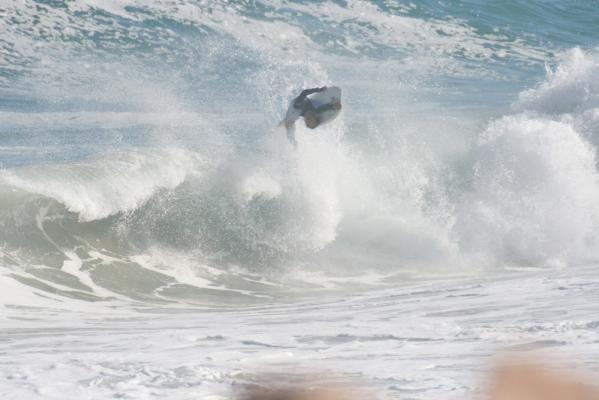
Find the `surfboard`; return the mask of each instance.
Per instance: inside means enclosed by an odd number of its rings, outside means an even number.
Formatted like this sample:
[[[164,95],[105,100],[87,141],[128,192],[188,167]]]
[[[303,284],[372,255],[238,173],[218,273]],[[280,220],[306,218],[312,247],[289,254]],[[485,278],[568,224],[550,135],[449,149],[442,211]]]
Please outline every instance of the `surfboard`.
[[[333,86],[331,87],[327,87],[326,91],[314,93],[308,96],[308,99],[311,101],[315,108],[317,108],[322,105],[327,104],[339,102],[341,101],[341,88]],[[332,121],[340,114],[340,110],[329,110],[323,112],[319,114],[319,125],[322,125]]]
[[[308,96],[308,98],[314,106],[316,108],[322,105],[327,104],[334,102],[340,101],[341,97],[341,89],[338,87],[332,86],[321,92],[314,93]]]

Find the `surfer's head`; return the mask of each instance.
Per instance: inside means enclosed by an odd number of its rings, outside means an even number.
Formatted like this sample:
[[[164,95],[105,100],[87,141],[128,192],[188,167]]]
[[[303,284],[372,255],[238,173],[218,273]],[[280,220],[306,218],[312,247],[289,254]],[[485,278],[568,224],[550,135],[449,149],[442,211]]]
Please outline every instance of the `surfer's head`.
[[[315,111],[309,110],[304,113],[304,118],[305,124],[308,128],[313,129],[317,127],[319,123],[317,114]]]

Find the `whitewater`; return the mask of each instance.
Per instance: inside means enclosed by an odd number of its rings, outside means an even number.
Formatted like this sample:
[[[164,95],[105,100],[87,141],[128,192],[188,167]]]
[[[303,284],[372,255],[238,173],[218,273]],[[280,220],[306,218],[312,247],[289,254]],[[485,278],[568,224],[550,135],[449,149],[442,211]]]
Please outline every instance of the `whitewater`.
[[[0,397],[7,399],[230,399],[244,386],[270,379],[289,381],[308,375],[356,384],[376,398],[428,399],[477,398],[484,391],[487,372],[499,356],[511,348],[565,360],[589,376],[598,373],[599,241],[599,12],[594,2],[507,1],[503,2],[295,1],[78,0],[73,2],[4,0],[0,5]],[[343,113],[333,122],[312,131],[298,124],[296,150],[278,125],[294,95],[304,88],[335,84],[343,89]]]

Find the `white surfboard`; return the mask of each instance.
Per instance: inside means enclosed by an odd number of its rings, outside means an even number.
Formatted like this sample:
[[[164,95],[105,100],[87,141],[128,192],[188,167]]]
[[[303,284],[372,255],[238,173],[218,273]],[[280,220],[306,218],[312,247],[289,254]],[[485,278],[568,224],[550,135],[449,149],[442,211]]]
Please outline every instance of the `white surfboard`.
[[[334,87],[328,87],[325,91],[312,94],[307,97],[311,101],[315,108],[325,104],[340,103],[341,99],[341,89],[333,86]],[[340,114],[341,109],[334,109],[321,112],[319,115],[319,125],[322,125],[332,121]]]
[[[341,89],[338,87],[332,86],[321,92],[314,93],[308,96],[308,98],[314,106],[316,108],[322,105],[340,101],[341,97]]]

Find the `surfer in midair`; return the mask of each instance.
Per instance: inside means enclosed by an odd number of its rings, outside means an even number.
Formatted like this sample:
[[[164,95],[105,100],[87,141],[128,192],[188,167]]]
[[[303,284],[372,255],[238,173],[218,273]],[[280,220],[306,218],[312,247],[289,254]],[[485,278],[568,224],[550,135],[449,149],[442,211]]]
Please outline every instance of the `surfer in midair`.
[[[294,146],[297,144],[295,137],[295,121],[303,116],[305,124],[308,128],[313,129],[322,124],[330,121],[337,117],[342,107],[340,98],[341,90],[335,87],[329,88],[325,86],[322,87],[303,90],[290,104],[285,118],[280,124],[284,124],[287,131],[287,137]]]

